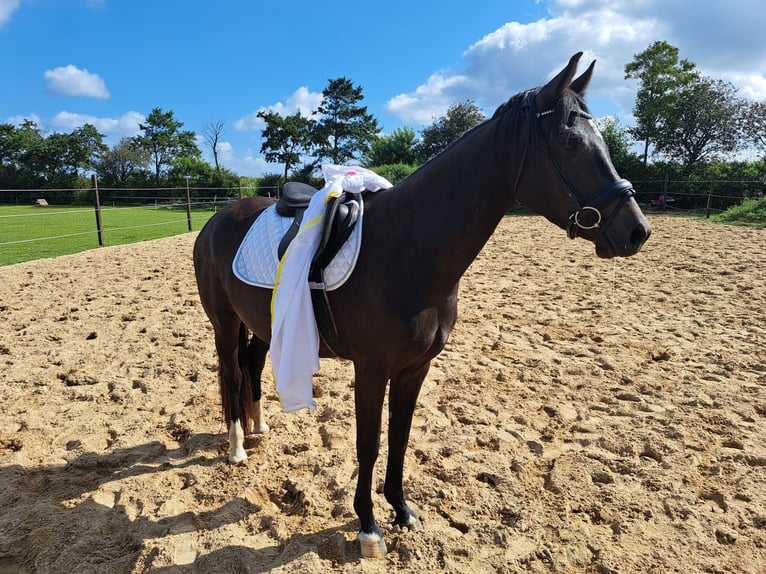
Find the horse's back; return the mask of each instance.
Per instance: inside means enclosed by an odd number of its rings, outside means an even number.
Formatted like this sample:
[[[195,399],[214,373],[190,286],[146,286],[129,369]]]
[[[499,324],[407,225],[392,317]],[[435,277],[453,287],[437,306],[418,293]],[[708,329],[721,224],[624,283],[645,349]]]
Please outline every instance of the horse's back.
[[[257,217],[263,210],[275,203],[275,199],[262,197],[251,197],[235,201],[229,204],[212,216],[201,230],[195,242],[194,253],[195,266],[204,265],[213,265],[216,261],[225,260],[231,263],[239,245]]]
[[[232,270],[232,264],[240,244],[255,220],[264,209],[275,203],[275,199],[260,197],[252,197],[235,201],[226,206],[209,219],[195,240],[193,256],[196,279],[201,300],[209,315],[216,304],[216,299],[222,299],[229,285],[235,282]]]

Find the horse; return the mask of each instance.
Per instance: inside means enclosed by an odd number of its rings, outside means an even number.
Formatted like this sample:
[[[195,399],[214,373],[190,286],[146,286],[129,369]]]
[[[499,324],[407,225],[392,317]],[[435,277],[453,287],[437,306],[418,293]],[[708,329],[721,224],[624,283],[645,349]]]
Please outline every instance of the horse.
[[[389,395],[388,454],[383,494],[394,510],[394,526],[421,531],[421,522],[405,501],[402,483],[404,462],[416,400],[432,360],[442,351],[457,320],[458,282],[510,208],[520,204],[566,231],[570,238],[580,237],[592,242],[600,258],[625,257],[638,253],[651,234],[649,223],[635,201],[632,184],[616,174],[607,148],[585,104],[584,95],[593,74],[595,61],[575,79],[581,52],[573,55],[564,69],[543,86],[514,95],[494,113],[392,188],[364,195],[363,239],[354,271],[343,286],[326,293],[344,351],[342,357],[353,362],[358,475],[353,506],[359,520],[358,540],[363,557],[382,557],[387,553],[382,531],[374,515],[371,491],[374,464],[379,453],[383,404],[387,388]],[[232,463],[245,459],[244,433],[268,431],[261,406],[261,375],[270,343],[270,289],[250,286],[234,277],[232,263],[240,243],[255,219],[275,200],[258,196],[232,202],[213,216],[201,230],[194,244],[195,273],[202,305],[214,329],[223,415],[228,425]],[[319,357],[339,356],[323,339]]]

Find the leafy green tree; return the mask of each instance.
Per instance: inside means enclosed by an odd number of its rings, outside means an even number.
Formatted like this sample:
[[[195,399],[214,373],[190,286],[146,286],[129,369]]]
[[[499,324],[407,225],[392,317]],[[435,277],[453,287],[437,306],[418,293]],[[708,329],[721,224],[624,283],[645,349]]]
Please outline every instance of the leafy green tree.
[[[0,124],[0,188],[13,188],[16,181],[18,169],[18,139],[16,136],[16,127],[12,124],[7,123],[5,124]]]
[[[640,159],[630,149],[632,141],[630,137],[629,130],[620,126],[619,119],[615,116],[608,116],[597,120],[596,121],[597,126],[609,150],[612,162],[617,172],[626,177],[628,173],[632,177],[636,177],[639,172]]]
[[[148,151],[138,145],[133,138],[124,137],[110,149],[103,150],[99,155],[95,167],[96,172],[102,185],[109,187],[126,187],[143,179],[151,162],[151,157]]]
[[[161,179],[177,158],[182,157],[198,158],[202,155],[196,144],[194,131],[181,131],[183,123],[174,118],[173,111],[164,112],[159,108],[154,108],[147,117],[145,123],[138,125],[144,133],[135,137],[137,145],[149,152],[154,168],[155,186],[160,187]]]
[[[766,161],[766,101],[761,102],[753,102],[743,105],[743,132],[748,141],[760,149],[762,158]]]
[[[657,150],[682,165],[682,174],[687,175],[699,164],[718,159],[737,150],[739,145],[739,121],[742,105],[736,94],[737,90],[733,84],[724,81],[702,77],[696,79],[681,92],[672,107],[672,112],[665,122],[665,132],[656,141]]]
[[[363,100],[362,87],[353,85],[347,78],[343,77],[329,81],[323,93],[323,100],[315,113],[319,118],[314,125],[313,135],[314,151],[318,161],[328,159],[335,164],[341,164],[359,158],[370,150],[371,141],[376,137],[380,130],[377,120],[367,112],[367,108],[358,104]]]
[[[419,166],[408,164],[399,163],[395,164],[375,165],[375,172],[386,179],[393,184],[397,184],[418,169]]]
[[[76,175],[82,170],[89,171],[93,169],[100,154],[109,149],[103,142],[105,136],[97,131],[97,129],[92,124],[86,124],[81,127],[77,128],[69,134],[68,143],[69,148],[68,153],[68,158],[69,166]]]
[[[421,132],[421,154],[424,159],[430,159],[445,149],[465,132],[474,127],[485,120],[485,115],[472,100],[466,100],[449,107],[445,115],[435,120],[431,126],[424,128]]]
[[[70,136],[60,133],[52,133],[45,139],[43,144],[39,151],[38,160],[38,166],[42,171],[41,175],[45,178],[48,187],[68,188],[76,177],[76,174],[72,174],[67,168],[72,161],[70,161]]]
[[[279,197],[279,193],[280,185],[283,181],[283,175],[278,173],[265,173],[258,179],[257,188],[257,195],[268,197]]]
[[[290,180],[301,182],[320,188],[325,184],[322,176],[316,177],[316,162],[311,161],[307,161],[295,167],[290,174]]]
[[[11,137],[9,145],[11,152],[10,162],[16,166],[16,183],[13,187],[25,188],[44,187],[46,183],[44,178],[45,168],[45,139],[36,123],[30,120],[25,120],[21,126],[15,128],[15,132]]]
[[[284,164],[284,180],[286,181],[290,169],[300,162],[302,155],[310,150],[313,120],[302,115],[300,111],[293,115],[283,116],[275,112],[267,112],[261,109],[256,116],[265,121],[266,126],[262,131],[263,142],[260,150],[267,162]]]
[[[637,123],[631,130],[632,135],[639,141],[644,141],[643,163],[647,164],[650,146],[655,144],[662,136],[665,131],[667,122],[672,118],[673,108],[684,89],[699,76],[694,64],[686,59],[679,59],[679,49],[663,41],[656,41],[645,50],[634,56],[634,60],[625,66],[625,79],[637,79],[639,83],[634,106],[634,115]]]
[[[364,161],[365,166],[370,167],[397,164],[415,165],[422,162],[416,133],[411,127],[405,127],[394,130],[390,135],[376,137],[371,143],[370,150],[366,155]]]
[[[88,123],[68,134],[55,132],[46,137],[40,145],[35,146],[35,166],[41,176],[45,179],[47,187],[72,188],[77,187],[79,172],[92,170],[98,153],[107,148],[103,142],[104,136],[97,131],[95,127]]]
[[[207,197],[211,195],[216,195],[220,196],[224,194],[229,197],[237,197],[239,192],[238,186],[240,178],[225,168],[218,170],[213,166],[199,157],[182,156],[175,159],[167,174],[169,186],[183,188],[187,185],[186,178],[189,178],[191,195],[195,197]],[[220,188],[227,188],[223,192]]]

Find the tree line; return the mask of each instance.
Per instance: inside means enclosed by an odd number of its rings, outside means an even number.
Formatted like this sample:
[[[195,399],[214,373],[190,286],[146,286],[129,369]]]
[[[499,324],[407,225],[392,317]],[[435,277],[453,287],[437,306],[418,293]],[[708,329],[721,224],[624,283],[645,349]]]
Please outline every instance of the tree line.
[[[89,123],[68,133],[55,132],[46,135],[34,121],[26,120],[20,125],[0,124],[0,189],[54,189],[69,190],[90,187],[89,174],[95,173],[103,187],[127,189],[183,187],[188,176],[198,188],[238,188],[241,178],[219,162],[219,148],[226,122],[215,121],[204,124],[199,137],[195,132],[182,129],[184,124],[170,111],[154,108],[139,126],[140,135],[123,138],[110,148],[104,142],[106,136]],[[298,113],[286,116],[264,110],[257,114],[264,121],[262,152],[267,162],[284,165],[282,172],[266,174],[255,182],[269,189],[289,179],[318,183],[314,173],[322,162],[340,164],[351,162],[382,167],[394,181],[400,180],[463,133],[486,118],[473,101],[460,102],[450,107],[446,114],[421,131],[419,137],[411,127],[399,128],[389,135],[382,135],[377,119],[362,105],[363,89],[346,78],[328,80],[321,104],[308,117]],[[213,158],[213,165],[203,160],[199,141],[207,145]]]
[[[719,180],[749,180],[754,185],[737,193],[743,197],[761,194],[766,175],[766,102],[752,102],[739,97],[734,84],[702,75],[693,62],[680,58],[679,49],[665,42],[655,42],[624,66],[625,79],[635,83],[634,125],[625,129],[616,118],[608,117],[598,121],[618,172],[631,180],[653,182],[664,180],[707,181],[711,176]],[[103,186],[116,188],[181,187],[190,176],[197,187],[236,188],[241,178],[219,162],[219,146],[226,124],[220,120],[203,125],[200,136],[185,129],[173,112],[155,108],[148,114],[136,137],[126,137],[110,148],[104,142],[105,136],[89,123],[68,133],[44,134],[38,125],[28,120],[20,125],[0,124],[0,189],[87,188],[86,174],[95,173]],[[461,134],[486,119],[483,113],[471,99],[451,105],[445,114],[418,132],[407,126],[383,135],[377,120],[363,104],[363,89],[345,77],[328,80],[320,105],[309,114],[282,115],[264,110],[257,114],[263,122],[261,152],[268,163],[281,164],[281,172],[264,175],[254,183],[264,186],[279,186],[289,178],[317,184],[315,177],[319,163],[356,163],[373,168],[392,181],[398,181],[445,148]],[[213,165],[204,161],[197,142],[203,142],[212,152]],[[756,159],[738,160],[748,151]]]

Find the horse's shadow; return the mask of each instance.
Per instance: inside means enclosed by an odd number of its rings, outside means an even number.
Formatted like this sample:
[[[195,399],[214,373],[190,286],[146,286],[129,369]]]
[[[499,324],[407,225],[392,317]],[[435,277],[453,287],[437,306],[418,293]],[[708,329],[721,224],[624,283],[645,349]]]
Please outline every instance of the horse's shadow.
[[[207,447],[221,442],[219,435],[202,434],[191,437],[179,449],[169,450],[158,441],[102,453],[83,453],[66,464],[31,467],[16,465],[0,466],[0,507],[6,517],[0,517],[0,567],[22,572],[44,566],[52,571],[69,564],[98,566],[108,564],[116,571],[133,571],[140,561],[145,572],[177,572],[180,565],[164,567],[151,565],[162,552],[151,541],[166,536],[218,530],[262,509],[257,505],[240,496],[213,510],[195,513],[195,507],[177,508],[176,514],[157,519],[143,512],[129,511],[131,501],[121,499],[119,488],[113,500],[99,498],[91,493],[110,491],[100,488],[110,482],[172,471],[177,478],[179,469],[227,464],[220,458],[194,454],[194,445]],[[344,525],[312,533],[293,534],[288,539],[278,540],[273,536],[263,538],[270,543],[257,549],[235,544],[206,553],[199,552],[193,560],[195,570],[262,572],[293,562],[311,551],[337,564],[358,561],[361,554],[343,533],[355,531],[354,520]]]

